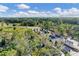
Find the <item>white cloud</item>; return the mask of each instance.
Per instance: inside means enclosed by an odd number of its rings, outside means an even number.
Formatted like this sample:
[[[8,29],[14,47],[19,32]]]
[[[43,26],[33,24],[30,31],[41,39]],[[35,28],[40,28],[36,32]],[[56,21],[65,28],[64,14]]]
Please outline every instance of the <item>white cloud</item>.
[[[20,11],[21,12],[17,12],[10,16],[11,17],[25,17],[29,14],[28,13]]]
[[[29,10],[26,12],[20,11],[22,12],[16,12],[14,15],[17,17],[54,17],[52,16],[59,17],[76,17],[77,16],[78,18],[79,14],[79,9],[77,8],[64,9],[60,8],[56,7],[58,8],[54,8],[53,11],[41,11],[33,10]]]
[[[71,8],[71,10],[70,8],[68,12],[71,14],[69,15],[79,15],[79,9],[75,8]]]
[[[53,9],[55,13],[56,13],[60,14],[62,10],[61,8],[57,7]]]
[[[20,9],[29,9],[31,7],[25,4],[20,4],[16,6]]]
[[[6,6],[0,5],[0,12],[6,12],[9,8]]]
[[[37,11],[33,10],[29,10],[28,13],[40,13]]]
[[[55,17],[53,16],[58,17],[66,17],[75,16],[73,17],[78,16],[79,16],[79,9],[75,8],[66,9],[56,8],[54,9],[52,10],[54,11],[39,11],[33,10],[29,10],[26,12],[22,12],[24,11],[17,12],[14,14],[13,15],[14,17]],[[11,16],[12,16],[12,15],[11,15]]]
[[[65,9],[58,8],[54,8],[53,10],[55,13],[56,14],[60,15],[61,17],[66,16],[64,17],[68,16],[66,17],[73,16],[79,16],[79,9],[75,8]]]
[[[37,11],[33,10],[29,10],[26,12],[21,12],[23,11],[17,12],[14,14],[10,16],[17,17],[52,17],[54,15],[49,11]]]
[[[52,16],[61,17],[70,17],[71,16],[72,17],[79,16],[79,9],[77,8],[64,9],[57,7],[55,8],[51,11],[37,11],[36,9],[34,10],[29,10],[25,12],[26,11],[21,11],[13,10],[13,14],[11,16],[11,14],[8,16],[13,17],[54,17]],[[3,12],[4,12],[8,10],[10,8],[4,8],[0,7],[0,11]],[[22,7],[23,4],[18,4],[21,5],[22,8],[19,9],[28,9],[26,7]],[[3,10],[5,9],[5,11]],[[26,5],[25,4],[25,6],[26,6]],[[30,8],[30,7],[29,6],[29,8]]]

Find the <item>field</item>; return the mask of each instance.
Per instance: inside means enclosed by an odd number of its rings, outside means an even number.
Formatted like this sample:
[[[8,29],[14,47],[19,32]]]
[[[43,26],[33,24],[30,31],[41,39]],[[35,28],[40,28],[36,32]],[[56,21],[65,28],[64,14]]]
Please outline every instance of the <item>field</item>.
[[[51,34],[52,36],[52,33],[58,35],[61,40],[60,36],[61,37],[63,37],[66,41],[66,38],[70,37],[74,40],[78,42],[79,42],[79,18],[70,18],[72,17],[66,18],[40,18],[37,17],[33,18],[0,18],[0,56],[60,56],[64,54],[65,56],[68,55],[68,56],[71,55],[69,51],[64,51],[62,47],[63,47],[64,43],[63,40],[51,41],[49,38]]]

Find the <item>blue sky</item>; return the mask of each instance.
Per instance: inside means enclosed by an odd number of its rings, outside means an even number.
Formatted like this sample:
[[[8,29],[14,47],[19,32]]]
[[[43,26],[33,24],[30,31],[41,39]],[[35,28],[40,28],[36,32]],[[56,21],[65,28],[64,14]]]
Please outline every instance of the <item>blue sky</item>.
[[[46,17],[59,16],[79,16],[79,4],[77,3],[25,3],[27,4],[23,3],[0,3],[0,17],[43,17],[41,16]]]

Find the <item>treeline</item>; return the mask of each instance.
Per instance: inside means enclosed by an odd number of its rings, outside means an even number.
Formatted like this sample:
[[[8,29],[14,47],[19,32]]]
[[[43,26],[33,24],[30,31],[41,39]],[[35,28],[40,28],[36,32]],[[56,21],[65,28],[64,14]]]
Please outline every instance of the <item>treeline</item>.
[[[67,17],[63,17],[57,18],[58,17],[48,18],[43,18],[35,17],[33,18],[0,18],[0,21],[3,21],[9,23],[7,22],[12,23],[21,23],[25,22],[26,23],[33,23],[33,25],[37,22],[38,23],[42,23],[43,21],[47,21],[58,22],[62,21],[63,23],[74,24],[79,24],[79,18],[74,17],[76,18],[73,17],[69,17],[65,18]]]

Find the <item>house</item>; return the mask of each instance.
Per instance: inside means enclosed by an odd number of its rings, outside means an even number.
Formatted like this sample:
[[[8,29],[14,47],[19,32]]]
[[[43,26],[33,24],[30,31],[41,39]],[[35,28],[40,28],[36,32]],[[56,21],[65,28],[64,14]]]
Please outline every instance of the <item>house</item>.
[[[65,44],[75,49],[79,50],[79,42],[75,40],[72,40],[71,37],[69,37],[65,40]]]
[[[36,32],[38,32],[42,29],[39,27],[26,27],[30,29],[31,29]]]
[[[50,41],[51,40],[55,40],[55,41],[64,39],[64,37],[59,35],[60,34],[55,33],[51,33],[49,36]]]
[[[63,43],[65,41],[64,37],[59,35],[55,33],[51,33],[53,34],[49,35],[49,40],[53,42],[53,44],[58,43]]]
[[[71,30],[74,30],[79,31],[79,27],[75,27]]]

